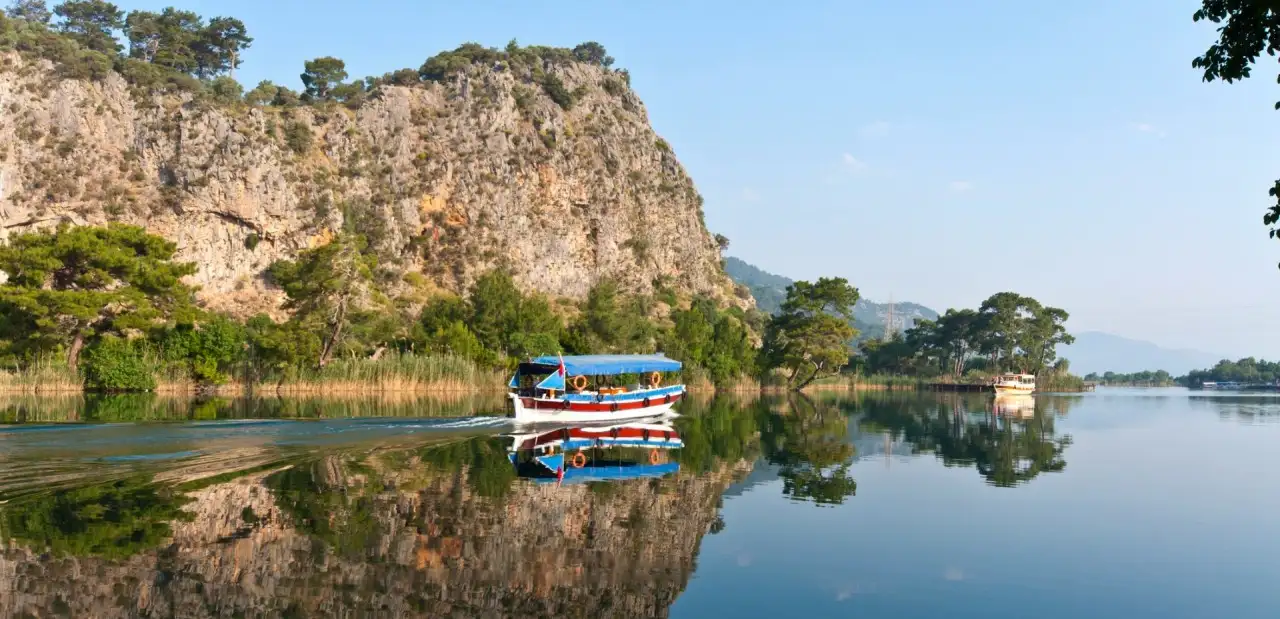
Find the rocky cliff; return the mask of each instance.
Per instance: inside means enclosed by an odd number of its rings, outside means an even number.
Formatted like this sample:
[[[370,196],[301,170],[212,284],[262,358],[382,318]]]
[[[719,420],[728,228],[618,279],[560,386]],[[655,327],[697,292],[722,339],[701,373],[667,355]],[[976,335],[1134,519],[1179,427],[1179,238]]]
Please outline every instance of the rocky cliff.
[[[326,504],[328,523],[303,519],[283,506],[278,472],[253,475],[193,492],[185,508],[191,520],[172,522],[172,540],[163,547],[115,561],[91,557],[55,557],[16,544],[0,551],[0,610],[5,616],[148,617],[418,617],[662,617],[689,581],[702,537],[717,518],[719,499],[729,484],[749,472],[750,464],[724,465],[712,473],[608,484],[605,490],[518,482],[503,498],[479,496],[471,489],[466,472],[421,475],[421,461],[403,461],[400,475],[379,476],[376,483],[331,457],[310,466],[316,482],[303,498]]]
[[[76,224],[136,223],[178,242],[179,258],[197,263],[202,298],[212,307],[243,314],[275,308],[281,298],[263,275],[268,264],[329,240],[338,230],[355,230],[368,237],[381,262],[381,278],[392,295],[417,298],[437,287],[458,292],[490,267],[507,266],[521,286],[561,297],[581,298],[595,281],[608,277],[631,291],[647,292],[660,285],[742,304],[720,266],[719,249],[702,221],[701,198],[671,149],[651,128],[643,105],[621,72],[582,62],[541,62],[540,66],[490,61],[454,66],[446,78],[403,86],[384,84],[355,109],[332,102],[306,105],[257,106],[195,94],[162,94],[141,89],[113,72],[94,80],[63,79],[49,60],[7,51],[0,54],[0,224],[5,234],[64,221]],[[553,101],[544,76],[553,76],[562,86]]]

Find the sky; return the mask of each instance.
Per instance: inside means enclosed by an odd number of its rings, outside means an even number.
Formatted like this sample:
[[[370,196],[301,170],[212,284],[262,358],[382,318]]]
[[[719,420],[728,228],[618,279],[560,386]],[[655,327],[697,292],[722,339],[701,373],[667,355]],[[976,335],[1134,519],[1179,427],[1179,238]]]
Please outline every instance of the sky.
[[[1190,62],[1216,39],[1211,25],[1192,23],[1195,0],[1145,0],[1033,3],[993,0],[838,1],[468,2],[291,0],[186,0],[180,8],[241,18],[255,40],[236,76],[250,88],[263,78],[297,87],[303,60],[329,54],[344,59],[352,77],[418,67],[430,56],[469,40],[500,48],[508,41],[569,47],[586,40],[598,41],[628,70],[656,131],[669,142],[704,196],[707,225],[732,240],[728,254],[794,279],[845,276],[869,299],[919,302],[932,308],[975,307],[991,293],[1010,290],[1068,310],[1071,331],[1095,330],[1231,356],[1280,357],[1280,325],[1271,309],[1280,306],[1280,242],[1271,240],[1261,222],[1272,181],[1280,175],[1280,116],[1274,59],[1243,84],[1203,83]],[[175,2],[118,2],[124,9],[157,9]]]

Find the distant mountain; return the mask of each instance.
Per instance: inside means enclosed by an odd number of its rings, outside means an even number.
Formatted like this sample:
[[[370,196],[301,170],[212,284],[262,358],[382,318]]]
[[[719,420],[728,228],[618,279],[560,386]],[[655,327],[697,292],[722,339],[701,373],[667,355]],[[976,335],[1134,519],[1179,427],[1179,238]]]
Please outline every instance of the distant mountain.
[[[758,309],[772,314],[778,311],[786,296],[786,289],[794,280],[762,270],[735,257],[725,257],[725,271],[733,281],[747,287],[755,298]],[[860,332],[860,339],[881,337],[885,334],[890,305],[860,299],[854,309],[854,325]],[[917,320],[924,319],[935,320],[939,314],[930,308],[911,302],[893,303],[893,321],[899,330],[904,330],[913,326]]]
[[[1194,369],[1211,367],[1226,356],[1194,350],[1163,348],[1155,344],[1100,332],[1075,333],[1076,341],[1073,345],[1058,347],[1058,356],[1069,359],[1072,373],[1083,375],[1093,372],[1100,374],[1109,371],[1124,373],[1164,370],[1175,376],[1181,376]]]

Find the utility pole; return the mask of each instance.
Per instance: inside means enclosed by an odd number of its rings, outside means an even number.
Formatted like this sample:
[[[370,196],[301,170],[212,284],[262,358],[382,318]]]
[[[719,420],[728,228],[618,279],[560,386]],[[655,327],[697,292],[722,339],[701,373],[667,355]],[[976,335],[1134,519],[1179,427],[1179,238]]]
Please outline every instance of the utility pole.
[[[892,294],[891,293],[889,300],[887,312],[885,334],[885,341],[890,341],[896,331],[894,311],[894,303]]]

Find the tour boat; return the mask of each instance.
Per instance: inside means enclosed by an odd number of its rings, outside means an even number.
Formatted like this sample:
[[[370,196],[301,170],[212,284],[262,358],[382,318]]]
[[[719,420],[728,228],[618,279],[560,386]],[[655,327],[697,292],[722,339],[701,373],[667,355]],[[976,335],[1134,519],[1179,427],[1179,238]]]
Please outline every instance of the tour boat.
[[[681,362],[660,355],[619,355],[543,356],[520,364],[508,385],[511,407],[507,413],[518,423],[608,421],[658,416],[668,413],[686,392],[684,384],[663,385],[663,374],[680,371]]]
[[[572,482],[662,476],[678,471],[679,464],[667,461],[662,452],[685,446],[678,433],[669,423],[653,420],[643,420],[639,422],[602,426],[568,426],[529,433],[508,435],[512,440],[507,456],[519,475],[541,481]]]
[[[991,384],[996,394],[1001,395],[1029,395],[1035,392],[1035,376],[1031,374],[1025,374],[1012,373],[1000,375],[994,379]]]

